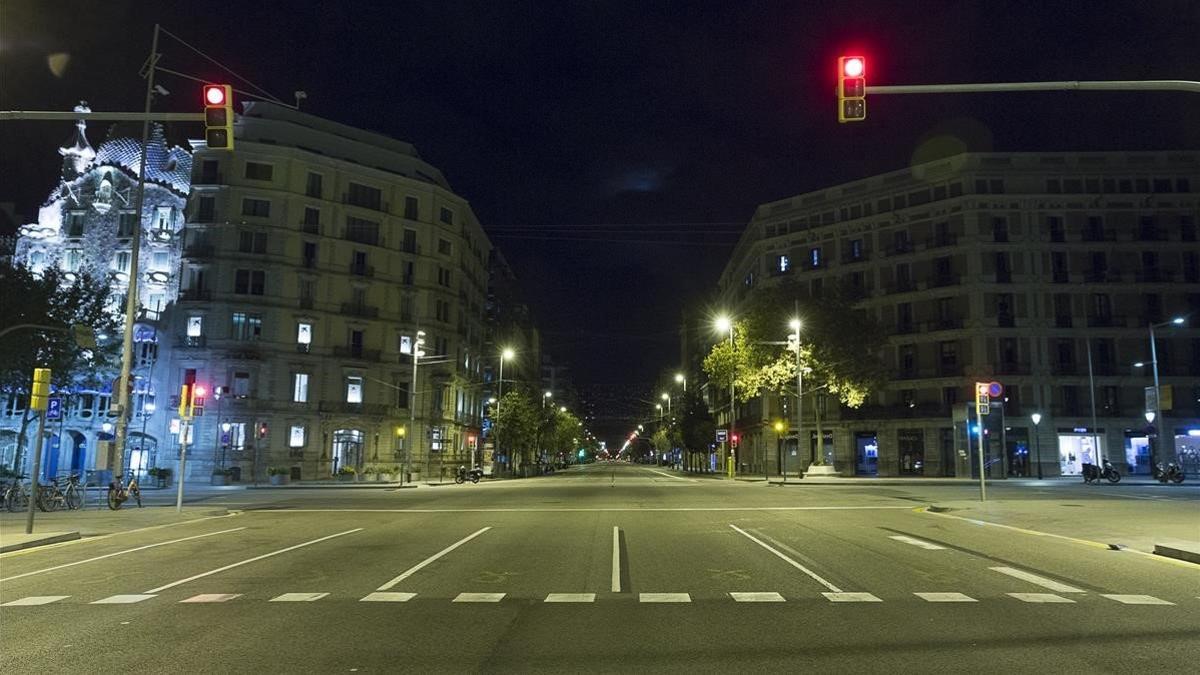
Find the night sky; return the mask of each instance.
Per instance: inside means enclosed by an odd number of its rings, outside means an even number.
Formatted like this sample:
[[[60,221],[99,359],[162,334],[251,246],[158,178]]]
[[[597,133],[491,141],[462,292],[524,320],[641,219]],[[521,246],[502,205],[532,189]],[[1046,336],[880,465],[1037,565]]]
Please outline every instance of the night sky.
[[[1094,79],[1200,79],[1200,2],[1186,0],[978,2],[503,2],[177,2],[0,0],[0,109],[68,109],[83,98],[96,110],[140,110],[144,86],[138,75],[156,21],[287,102],[297,88],[308,92],[302,110],[412,142],[466,199],[521,279],[550,354],[572,365],[579,389],[599,402],[602,417],[634,410],[628,400],[678,361],[677,321],[684,306],[705,307],[732,243],[758,204],[963,149],[1012,151],[1200,148],[1200,95],[1179,93],[1078,93],[869,97],[867,122],[838,126],[833,92],[836,56],[854,51],[866,55],[868,84]],[[0,122],[0,202],[13,202],[28,221],[54,184],[60,161],[54,149],[70,134],[70,123]],[[164,42],[162,66],[218,81],[229,79],[177,43]],[[173,94],[158,101],[161,110],[197,111],[199,95],[195,84],[165,74],[160,80]],[[177,125],[169,131],[179,142],[196,133],[192,125]],[[94,145],[103,140],[101,122],[89,134]]]

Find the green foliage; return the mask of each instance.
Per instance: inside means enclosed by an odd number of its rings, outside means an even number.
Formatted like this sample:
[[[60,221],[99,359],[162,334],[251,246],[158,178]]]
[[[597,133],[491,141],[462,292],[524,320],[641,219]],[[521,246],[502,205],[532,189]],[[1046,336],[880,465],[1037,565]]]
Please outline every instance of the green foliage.
[[[290,475],[290,469],[286,467],[277,466],[267,467],[267,476],[284,475]]]
[[[494,431],[497,448],[508,451],[513,456],[520,455],[527,459],[537,441],[540,408],[535,406],[528,395],[520,391],[510,391],[505,393],[499,404],[499,411],[495,421]]]
[[[685,406],[680,425],[682,445],[692,451],[701,451],[706,449],[714,442],[716,426],[710,411],[704,401],[696,394],[689,393],[686,399]]]
[[[355,468],[351,466],[344,465],[340,466],[337,472],[337,475],[355,475],[357,472]]]
[[[577,441],[583,436],[583,428],[580,420],[569,411],[563,412],[555,408],[551,412],[544,437],[548,440],[542,446],[552,453],[563,453],[574,454],[578,447]]]

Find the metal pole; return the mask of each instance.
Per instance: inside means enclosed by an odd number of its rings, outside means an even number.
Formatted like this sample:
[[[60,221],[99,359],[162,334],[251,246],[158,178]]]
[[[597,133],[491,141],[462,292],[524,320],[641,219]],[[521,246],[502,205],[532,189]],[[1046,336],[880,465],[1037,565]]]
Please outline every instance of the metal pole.
[[[1097,470],[1101,470],[1103,466],[1103,458],[1097,424],[1095,391],[1093,365],[1092,354],[1090,346],[1090,338],[1085,338],[1089,377],[1089,385],[1091,397],[1091,429]]]
[[[941,93],[975,93],[1029,91],[1182,91],[1200,93],[1200,82],[1183,80],[1149,80],[1145,81],[1061,81],[993,83],[865,86],[866,94],[918,94]]]
[[[976,417],[978,421],[978,435],[979,439],[978,446],[979,471],[980,487],[980,501],[986,501],[986,486],[985,475],[984,452],[984,433],[983,416],[979,414],[979,407],[977,404],[976,409]],[[978,383],[976,387],[978,391]]]
[[[415,424],[416,411],[418,392],[417,379],[418,373],[419,351],[419,337],[414,337],[412,348],[413,354],[413,368],[411,390],[410,415],[410,426],[409,437],[411,441],[409,449],[405,454],[404,467],[404,471],[407,471],[407,467],[411,466],[412,458],[412,450],[416,445],[419,436]]]
[[[735,457],[734,434],[736,410],[735,385],[737,367],[734,343],[734,327],[731,321],[729,331],[729,342],[731,350],[731,358],[733,366],[731,371],[730,392],[730,412],[728,436],[728,441],[729,453],[727,459],[727,475],[731,480],[734,475],[734,471],[736,462]]]
[[[1041,461],[1040,446],[1040,441],[1039,424],[1035,422],[1035,439],[1036,451],[1037,469],[1038,479],[1043,480],[1043,473]]]
[[[496,423],[494,427],[494,433],[496,437],[494,450],[493,463],[493,476],[495,471],[495,452],[502,452],[500,445],[500,436],[497,432],[500,424],[500,414],[503,391],[503,377],[504,353],[502,352],[500,356],[500,360],[498,390],[496,408]]]
[[[177,486],[177,490],[176,509],[177,513],[181,513],[183,501],[185,476],[187,443],[188,434],[191,427],[190,420],[185,418],[180,421],[180,447],[179,470]]]
[[[30,477],[30,489],[25,534],[32,534],[33,528],[35,507],[39,490],[39,480],[38,476],[40,469],[46,413],[44,409],[38,412],[38,425]]]
[[[138,288],[140,241],[143,234],[144,198],[148,144],[150,125],[149,114],[154,92],[154,77],[160,27],[155,23],[151,51],[147,64],[147,83],[144,108],[147,116],[143,121],[135,215],[135,228],[131,243],[131,258],[126,300],[123,343],[118,396],[119,413],[113,447],[109,451],[108,465],[119,480],[123,477],[123,463],[129,417],[129,393],[132,363],[133,333],[136,314],[139,305]]]
[[[1158,438],[1164,438],[1167,428],[1161,407],[1161,395],[1156,350],[1156,342],[1154,330],[1155,326],[1151,324],[1149,329],[1153,378],[1155,393],[1155,406],[1156,420],[1160,431]],[[1152,476],[1157,465],[1154,455],[1155,446],[1157,445],[1160,456],[1163,444],[1162,440],[1157,444],[1151,444],[1150,466]]]

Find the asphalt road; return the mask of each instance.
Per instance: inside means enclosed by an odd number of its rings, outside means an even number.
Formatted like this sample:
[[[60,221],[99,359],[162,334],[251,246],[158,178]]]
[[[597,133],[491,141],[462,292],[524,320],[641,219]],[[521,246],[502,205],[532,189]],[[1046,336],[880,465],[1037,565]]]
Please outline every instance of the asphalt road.
[[[684,476],[648,467],[601,464],[529,480],[402,490],[288,490],[215,493],[202,498],[241,511],[157,528],[0,556],[0,650],[8,672],[63,672],[115,667],[132,672],[592,672],[596,671],[737,672],[750,670],[844,672],[1194,672],[1200,655],[1200,566],[1016,530],[982,526],[965,518],[922,511],[929,500],[967,499],[969,487],[782,487]],[[1097,494],[1076,490],[1029,491],[1013,485],[997,489],[1050,508],[1065,498],[1086,503]],[[1161,506],[1151,488],[1128,487],[1120,504],[1134,514]],[[1170,496],[1173,519],[1198,514],[1186,491]]]

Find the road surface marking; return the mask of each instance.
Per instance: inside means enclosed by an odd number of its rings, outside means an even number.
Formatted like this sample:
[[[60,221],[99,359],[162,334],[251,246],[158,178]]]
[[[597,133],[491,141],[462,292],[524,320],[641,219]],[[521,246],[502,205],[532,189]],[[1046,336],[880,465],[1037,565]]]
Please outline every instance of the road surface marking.
[[[406,592],[373,592],[360,599],[360,602],[407,602],[416,596],[416,593]]]
[[[70,597],[65,595],[57,595],[55,596],[31,596],[1,604],[0,607],[19,606],[29,606],[50,604]]]
[[[118,594],[99,600],[93,602],[88,604],[132,604],[151,599],[158,596],[150,594]]]
[[[882,602],[882,600],[872,594],[863,592],[826,592],[821,594],[832,602]]]
[[[201,538],[238,531],[246,529],[245,526],[231,529],[191,536],[178,539],[150,544],[68,563],[63,564],[39,570],[19,574],[9,577],[0,578],[0,582],[5,582],[21,578],[49,572],[69,567],[74,566],[153,548]]]
[[[611,580],[611,592],[621,592],[620,556],[620,549],[619,528],[614,525],[613,530],[612,563]]]
[[[792,559],[776,549],[733,524],[728,524],[733,529],[774,554],[827,588],[834,593],[842,593],[842,590],[821,577],[811,570]]]
[[[1124,604],[1133,605],[1174,605],[1174,603],[1157,598],[1153,596],[1142,595],[1101,594],[1104,597]]]
[[[311,592],[309,593],[285,593],[271,599],[270,602],[312,602],[330,595],[326,592]]]
[[[403,580],[414,574],[435,561],[476,537],[491,529],[489,526],[481,529],[447,547],[444,549],[407,570],[378,588],[377,591],[385,591],[393,587]]]
[[[926,541],[905,535],[893,535],[888,538],[898,541],[920,547],[921,548],[929,550],[945,550],[945,547]]]
[[[195,575],[146,591],[145,594],[154,594],[170,588],[247,564],[334,538],[360,531],[364,528],[356,528],[305,542],[282,549],[248,559]]]
[[[550,603],[591,603],[595,601],[596,594],[592,593],[549,593],[543,602]]]
[[[465,592],[458,594],[452,602],[457,603],[498,603],[505,597],[506,593],[471,593]]]
[[[200,594],[179,602],[182,603],[221,603],[226,602],[241,596],[243,594]]]
[[[730,592],[729,595],[737,602],[785,602],[784,596],[776,592]]]
[[[639,602],[644,603],[690,603],[691,599],[689,593],[639,593]]]
[[[1066,593],[1085,593],[1086,591],[1028,572],[1009,567],[990,567],[991,570],[1041,586],[1049,590]]]
[[[284,508],[253,511],[257,515],[305,513],[415,513],[419,514],[440,513],[552,513],[639,512],[747,512],[838,511],[879,510],[915,510],[910,506],[877,505],[879,506],[805,506],[689,507],[607,507],[585,508],[511,508],[380,509],[363,508],[359,509],[340,508],[318,509],[309,508],[297,509]]]
[[[42,552],[66,546],[94,542],[135,533],[184,525],[215,519],[226,518],[240,515],[240,512],[233,512],[222,515],[205,517],[184,521],[144,527],[125,531],[67,541],[54,544],[0,553],[0,558],[6,559],[11,557]]]
[[[953,592],[916,592],[915,595],[929,602],[977,602],[977,600],[961,593]]]
[[[1024,602],[1031,603],[1074,603],[1075,601],[1058,595],[1046,593],[1008,593],[1008,595]]]
[[[674,480],[685,482],[696,482],[696,479],[690,479],[672,475],[659,470],[651,469],[647,467],[643,467],[648,471],[665,477]]]

